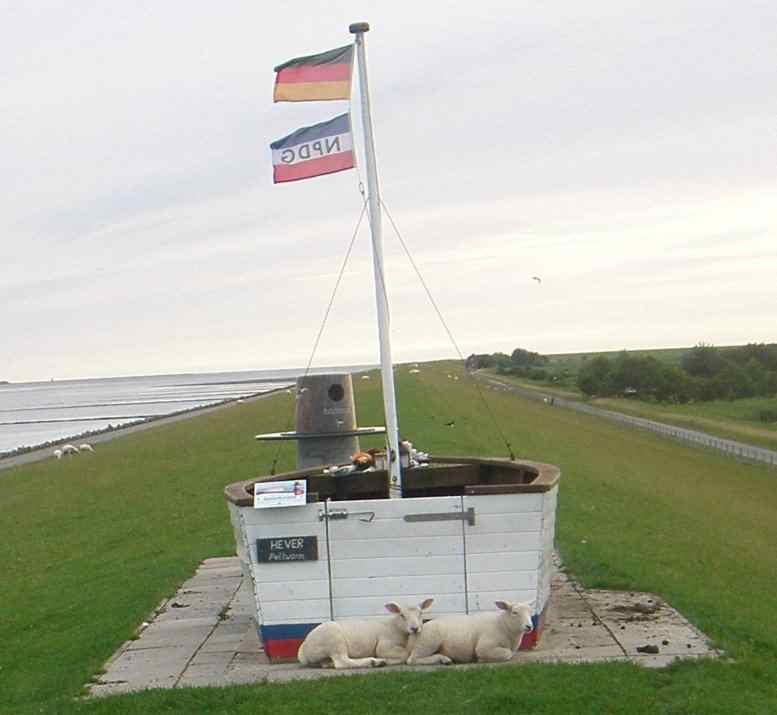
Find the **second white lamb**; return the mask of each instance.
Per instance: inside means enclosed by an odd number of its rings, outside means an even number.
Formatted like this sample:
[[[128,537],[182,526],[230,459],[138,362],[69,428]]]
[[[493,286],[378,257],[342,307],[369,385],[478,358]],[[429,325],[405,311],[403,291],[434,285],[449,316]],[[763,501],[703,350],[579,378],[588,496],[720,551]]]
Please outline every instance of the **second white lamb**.
[[[524,635],[533,630],[530,604],[495,601],[498,612],[486,612],[469,615],[444,617],[432,620],[425,624],[423,631],[416,640],[413,648],[407,660],[408,664],[424,665],[478,662],[501,662],[510,660],[519,646]]]

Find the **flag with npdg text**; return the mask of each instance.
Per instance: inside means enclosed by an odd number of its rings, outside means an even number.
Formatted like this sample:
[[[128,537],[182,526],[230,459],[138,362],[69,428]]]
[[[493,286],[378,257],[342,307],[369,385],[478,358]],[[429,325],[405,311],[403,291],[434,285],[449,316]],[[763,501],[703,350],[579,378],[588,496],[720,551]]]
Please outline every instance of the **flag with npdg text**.
[[[345,113],[325,122],[302,128],[271,144],[274,183],[279,183],[309,178],[353,168],[355,164],[349,114]]]
[[[288,101],[350,100],[352,70],[353,44],[315,55],[295,58],[275,67],[276,77],[273,97],[275,102]]]

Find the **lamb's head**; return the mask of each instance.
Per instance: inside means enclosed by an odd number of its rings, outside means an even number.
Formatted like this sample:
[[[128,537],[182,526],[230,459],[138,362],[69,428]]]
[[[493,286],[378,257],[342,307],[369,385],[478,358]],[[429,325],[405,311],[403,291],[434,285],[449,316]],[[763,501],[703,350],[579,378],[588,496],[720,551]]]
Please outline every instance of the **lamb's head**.
[[[385,608],[391,613],[395,615],[395,621],[398,628],[409,635],[416,635],[421,632],[423,625],[423,611],[429,609],[433,602],[433,598],[428,598],[417,606],[404,607],[395,602],[390,602],[385,604]]]
[[[532,615],[532,603],[513,603],[506,601],[496,601],[495,604],[502,612],[502,616],[505,620],[510,630],[515,633],[526,633],[533,630]]]

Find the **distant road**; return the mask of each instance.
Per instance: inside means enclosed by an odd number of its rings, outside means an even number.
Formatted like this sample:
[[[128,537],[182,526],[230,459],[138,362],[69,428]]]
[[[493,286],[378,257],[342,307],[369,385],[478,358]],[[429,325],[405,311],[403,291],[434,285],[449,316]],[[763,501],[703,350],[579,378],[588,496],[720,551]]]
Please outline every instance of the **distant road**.
[[[189,410],[175,414],[161,417],[155,417],[143,423],[121,426],[110,431],[106,431],[87,436],[68,438],[60,440],[56,443],[14,456],[0,458],[0,471],[13,467],[53,457],[53,452],[58,445],[70,442],[77,444],[87,442],[93,445],[110,441],[131,434],[144,431],[159,426],[193,418],[212,412],[234,406],[240,402],[252,402],[272,395],[293,385],[289,384],[251,396],[241,397],[214,405]]]
[[[474,378],[536,401],[552,400],[552,406],[562,407],[613,421],[628,426],[643,429],[691,444],[717,450],[741,460],[767,465],[773,467],[777,466],[777,451],[771,450],[732,440],[721,438],[702,432],[687,429],[664,423],[632,416],[617,412],[596,407],[582,402],[564,399],[549,393],[544,395],[541,390],[528,389],[509,382],[504,382],[495,377],[474,372]]]

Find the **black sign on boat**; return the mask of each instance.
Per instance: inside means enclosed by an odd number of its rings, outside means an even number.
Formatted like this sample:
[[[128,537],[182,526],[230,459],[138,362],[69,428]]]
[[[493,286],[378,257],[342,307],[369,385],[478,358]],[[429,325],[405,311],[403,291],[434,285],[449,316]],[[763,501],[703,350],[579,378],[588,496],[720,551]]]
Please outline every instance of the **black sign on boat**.
[[[267,538],[257,539],[257,562],[280,563],[300,561],[318,561],[318,552],[317,535],[310,536],[298,536]]]

